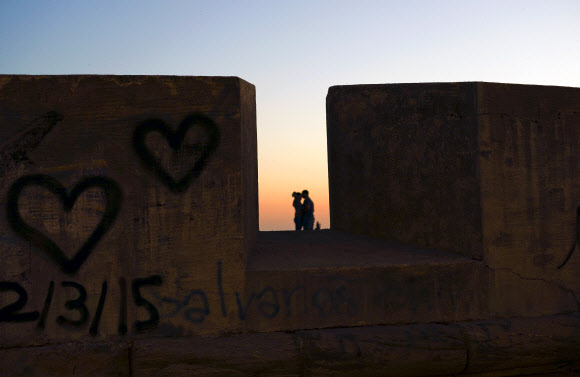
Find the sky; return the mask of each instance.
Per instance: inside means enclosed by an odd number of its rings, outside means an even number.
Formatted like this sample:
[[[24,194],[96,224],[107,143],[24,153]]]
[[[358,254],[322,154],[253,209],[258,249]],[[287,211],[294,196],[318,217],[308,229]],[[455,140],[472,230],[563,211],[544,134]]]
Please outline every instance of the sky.
[[[292,192],[308,189],[315,204],[315,216],[323,228],[329,228],[328,184],[325,101],[328,88],[333,85],[395,83],[479,81],[580,87],[580,0],[424,1],[372,1],[362,0],[310,1],[132,0],[0,0],[0,74],[104,74],[218,76],[238,76],[256,86],[260,220],[260,230],[293,230]]]

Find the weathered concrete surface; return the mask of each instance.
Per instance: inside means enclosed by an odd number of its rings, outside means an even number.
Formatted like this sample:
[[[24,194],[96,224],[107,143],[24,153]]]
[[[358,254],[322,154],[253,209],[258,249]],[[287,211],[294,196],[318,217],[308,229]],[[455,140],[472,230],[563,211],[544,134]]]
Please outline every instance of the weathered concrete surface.
[[[334,228],[365,234],[378,235],[422,246],[452,251],[474,257],[490,257],[502,245],[509,247],[520,244],[532,258],[526,265],[555,268],[562,262],[575,239],[576,215],[580,193],[578,154],[580,139],[580,89],[574,88],[482,83],[439,83],[423,84],[361,85],[330,87],[327,98],[327,114],[332,224]],[[520,253],[508,253],[519,264]]]
[[[568,363],[564,363],[557,365],[548,365],[529,367],[516,368],[508,370],[495,371],[469,374],[461,374],[461,376],[478,377],[510,377],[515,376],[538,377],[575,377],[579,375],[580,371],[575,365]]]
[[[258,228],[255,104],[255,88],[243,80],[232,77],[112,76],[2,76],[0,80],[0,135],[2,156],[0,190],[0,251],[3,263],[0,273],[0,307],[7,316],[0,323],[0,345],[5,346],[39,344],[56,341],[91,341],[122,337],[215,332],[240,327],[232,306],[232,317],[220,310],[223,300],[235,300],[234,292],[243,288],[246,250],[253,246]],[[178,298],[198,307],[187,316],[159,317],[159,309],[151,303],[155,297]],[[207,316],[207,306],[220,315]]]
[[[270,333],[268,334],[251,334],[224,336],[217,338],[206,338],[200,337],[176,339],[156,339],[136,341],[134,348],[134,373],[138,376],[166,376],[189,375],[220,376],[299,376],[301,369],[299,358],[298,345],[291,334],[281,333]]]
[[[486,262],[491,268],[505,268],[525,278],[554,281],[580,294],[580,197],[580,88],[572,88],[495,84],[477,84],[479,159],[481,188],[483,243]]]
[[[481,376],[549,375],[558,376],[574,376],[575,362],[580,361],[580,345],[579,341],[580,317],[575,313],[568,315],[469,322],[459,322],[452,324],[420,324],[356,327],[256,334],[235,334],[212,338],[197,337],[174,339],[152,339],[135,341],[132,354],[133,373],[140,376],[204,375],[213,376],[424,376],[476,375]]]
[[[528,375],[574,376],[580,357],[579,329],[580,318],[577,312],[573,314],[524,319],[520,318],[449,324],[421,324],[361,327],[252,334],[234,334],[215,337],[184,337],[176,339],[151,339],[135,340],[128,343],[73,343],[35,347],[5,349],[0,351],[0,376],[166,376],[189,375],[226,376],[433,376],[452,375],[505,376]]]
[[[248,331],[270,331],[362,325],[464,321],[497,317],[531,317],[578,310],[578,302],[573,292],[558,285],[543,281],[523,279],[509,271],[491,269],[482,262],[451,253],[406,246],[376,238],[354,235],[338,231],[331,230],[310,232],[260,232],[256,249],[248,255],[245,296],[237,295],[237,312]]]
[[[450,326],[434,324],[424,325],[386,326],[304,331],[297,333],[303,344],[302,351],[306,375],[319,376],[407,376],[452,375],[462,373],[468,361],[463,338],[459,330]]]
[[[109,376],[122,377],[131,377],[130,354],[129,344],[118,342],[104,342],[102,343],[72,343],[34,347],[8,349],[0,350],[0,376],[11,376],[42,377],[53,376],[66,377],[70,376],[93,377]]]
[[[246,277],[246,296],[239,297],[239,315],[248,330],[257,331],[295,330],[300,329],[393,323],[440,322],[484,318],[488,316],[487,292],[483,288],[487,272],[479,262],[449,253],[406,247],[368,237],[359,237],[336,231],[319,231],[315,232],[260,232],[256,251],[250,255]]]
[[[383,237],[423,247],[456,252],[469,256],[481,257],[483,253],[480,202],[480,184],[477,168],[477,124],[475,83],[441,83],[435,84],[359,85],[330,87],[327,98],[327,125],[331,227],[340,230]]]
[[[33,120],[25,126],[23,130],[7,140],[3,141],[0,145],[0,177],[2,177],[16,167],[20,163],[31,163],[26,153],[30,152],[39,145],[42,140],[53,128],[58,122],[62,121],[62,116],[54,111],[50,111]]]
[[[471,259],[452,253],[437,250],[421,248],[388,241],[377,237],[361,236],[337,230],[323,230],[312,232],[279,231],[259,232],[256,247],[249,252],[247,270],[251,271],[316,270],[322,269],[327,270],[334,268],[358,268],[388,266],[414,266],[444,264],[459,264],[467,262],[472,263]]]
[[[550,292],[559,291],[573,300],[572,306],[578,307],[580,294],[580,238],[580,166],[578,155],[580,148],[580,89],[574,88],[482,83],[447,83],[337,86],[330,88],[327,97],[327,120],[331,213],[332,227],[349,232],[379,236],[417,246],[450,251],[483,260],[492,275],[489,281],[490,309],[495,316],[519,316],[549,314],[537,308],[556,298]],[[552,313],[569,311],[571,302],[557,298]],[[535,291],[535,299],[525,292]]]
[[[489,372],[525,368],[529,374],[534,367],[545,370],[550,367],[561,368],[566,365],[570,365],[570,361],[580,360],[580,313],[565,315],[559,315],[540,318],[492,320],[486,322],[462,323],[458,325],[467,342],[469,357],[469,362],[465,372],[468,373],[485,371]]]
[[[577,229],[578,168],[574,154],[578,149],[577,90],[565,88],[544,89],[478,83],[348,87],[330,88],[329,105],[329,134],[332,214],[340,231],[258,233],[255,87],[237,78],[134,76],[0,76],[0,257],[0,375],[272,375],[495,375],[573,373],[580,352],[577,239],[568,239]],[[556,249],[567,242],[572,246],[562,251],[558,262]],[[351,232],[371,234],[380,238],[356,236]]]

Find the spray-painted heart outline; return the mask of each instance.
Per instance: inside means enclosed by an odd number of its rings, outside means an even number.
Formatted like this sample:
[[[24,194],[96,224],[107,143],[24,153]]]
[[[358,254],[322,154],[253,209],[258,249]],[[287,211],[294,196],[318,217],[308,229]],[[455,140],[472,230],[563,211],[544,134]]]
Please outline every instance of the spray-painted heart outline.
[[[208,159],[218,146],[220,139],[220,133],[216,124],[208,117],[198,113],[188,115],[184,118],[175,132],[164,122],[159,119],[151,119],[141,122],[136,128],[133,135],[133,144],[136,152],[146,167],[152,170],[163,183],[172,191],[177,193],[181,193],[187,190],[192,180],[198,177],[205,166]],[[180,149],[186,134],[189,129],[196,125],[200,125],[207,133],[209,137],[209,141],[203,149],[202,154],[194,163],[192,168],[180,179],[176,181],[171,177],[161,164],[161,163],[149,150],[145,144],[145,138],[149,132],[158,132],[166,138],[171,148],[176,152]]]
[[[44,251],[51,260],[58,265],[63,273],[72,275],[79,269],[89,256],[99,241],[112,225],[120,210],[122,199],[122,192],[120,186],[112,179],[102,176],[89,176],[76,184],[68,195],[64,186],[57,180],[51,176],[39,174],[20,177],[10,188],[7,198],[7,219],[11,227],[19,236],[28,241],[34,246]],[[58,197],[62,204],[65,211],[70,212],[79,196],[86,190],[90,188],[101,188],[105,193],[107,204],[102,219],[87,240],[70,260],[60,247],[52,240],[41,232],[29,225],[22,219],[18,205],[18,200],[21,193],[26,186],[39,186],[47,189]]]

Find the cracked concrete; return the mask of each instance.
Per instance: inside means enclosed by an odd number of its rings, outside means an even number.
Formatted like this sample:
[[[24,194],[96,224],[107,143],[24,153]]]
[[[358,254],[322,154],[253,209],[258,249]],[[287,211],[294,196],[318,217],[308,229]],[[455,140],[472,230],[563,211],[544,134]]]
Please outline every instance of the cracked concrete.
[[[523,317],[572,312],[580,309],[580,303],[577,292],[557,282],[542,278],[525,276],[518,273],[509,268],[501,267],[492,268],[486,264],[485,268],[490,272],[489,289],[490,312],[492,316],[505,317]]]
[[[507,271],[519,277],[520,279],[534,281],[541,281],[551,285],[554,285],[567,292],[571,294],[574,298],[578,305],[578,309],[580,309],[580,300],[578,300],[577,293],[580,293],[580,292],[575,292],[574,290],[562,285],[554,281],[536,277],[527,277],[520,274],[508,268],[495,268],[496,271]],[[493,270],[491,267],[487,266]]]

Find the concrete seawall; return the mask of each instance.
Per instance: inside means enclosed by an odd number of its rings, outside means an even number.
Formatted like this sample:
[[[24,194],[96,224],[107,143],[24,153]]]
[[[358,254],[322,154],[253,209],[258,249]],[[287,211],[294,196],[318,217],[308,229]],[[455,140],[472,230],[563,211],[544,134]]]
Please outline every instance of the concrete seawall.
[[[34,76],[0,75],[0,251],[0,375],[119,376],[287,376],[574,375],[580,372],[580,243],[578,228],[580,221],[580,89],[483,83],[453,83],[340,86],[329,88],[327,103],[331,230],[306,232],[258,232],[258,197],[255,86],[234,77],[119,76]]]

